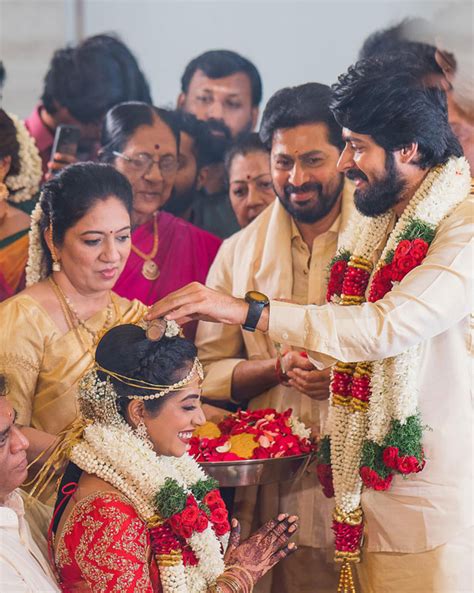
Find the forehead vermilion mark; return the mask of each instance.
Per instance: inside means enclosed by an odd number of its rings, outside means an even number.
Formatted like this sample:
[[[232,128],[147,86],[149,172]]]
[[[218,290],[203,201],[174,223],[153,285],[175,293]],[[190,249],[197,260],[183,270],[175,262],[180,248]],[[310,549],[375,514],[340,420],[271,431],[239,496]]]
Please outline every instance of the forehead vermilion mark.
[[[159,144],[155,144],[154,147],[156,150],[160,149],[160,145]]]

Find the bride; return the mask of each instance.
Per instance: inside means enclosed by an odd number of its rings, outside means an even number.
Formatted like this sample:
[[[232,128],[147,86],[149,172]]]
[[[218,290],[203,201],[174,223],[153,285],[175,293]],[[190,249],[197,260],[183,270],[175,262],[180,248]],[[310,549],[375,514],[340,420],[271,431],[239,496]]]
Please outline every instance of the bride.
[[[240,544],[238,522],[234,519],[231,526],[216,484],[185,451],[194,430],[205,421],[200,405],[202,370],[194,344],[179,336],[179,328],[175,323],[159,320],[145,329],[137,325],[120,325],[109,330],[99,342],[95,357],[95,367],[84,376],[79,387],[79,404],[85,427],[83,434],[71,442],[69,465],[62,481],[51,528],[56,571],[63,592],[119,593],[250,593],[255,583],[278,562],[297,548],[288,541],[297,529],[296,516],[280,515]]]

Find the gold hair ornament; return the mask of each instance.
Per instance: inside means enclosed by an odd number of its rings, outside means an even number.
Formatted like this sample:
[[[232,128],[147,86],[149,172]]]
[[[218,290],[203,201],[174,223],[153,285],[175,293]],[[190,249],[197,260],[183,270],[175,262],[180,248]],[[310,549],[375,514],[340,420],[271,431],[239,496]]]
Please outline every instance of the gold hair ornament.
[[[165,385],[152,383],[120,374],[105,368],[96,362],[95,366],[96,370],[102,371],[110,377],[132,388],[154,391],[156,392],[146,396],[131,395],[126,397],[130,399],[144,399],[146,400],[155,399],[173,391],[179,391],[188,384],[197,376],[203,381],[204,375],[202,365],[196,356],[192,367],[188,374],[181,380],[171,385]]]

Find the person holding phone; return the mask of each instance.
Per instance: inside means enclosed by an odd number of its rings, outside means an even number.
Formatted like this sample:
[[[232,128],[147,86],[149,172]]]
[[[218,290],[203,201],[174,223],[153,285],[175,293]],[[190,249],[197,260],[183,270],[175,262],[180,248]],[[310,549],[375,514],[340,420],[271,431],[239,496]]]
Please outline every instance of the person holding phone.
[[[117,38],[109,35],[98,35],[86,39],[76,47],[61,48],[55,52],[45,78],[44,87],[40,102],[26,121],[28,130],[35,140],[41,156],[44,177],[48,179],[56,172],[67,165],[78,161],[95,160],[98,148],[102,118],[111,107],[123,101],[138,100],[151,103],[149,85],[135,58],[126,45]],[[78,132],[73,132],[75,142],[69,142],[71,132],[61,132],[59,145],[55,143],[55,133],[59,126],[74,126]],[[69,148],[64,150],[63,143]]]

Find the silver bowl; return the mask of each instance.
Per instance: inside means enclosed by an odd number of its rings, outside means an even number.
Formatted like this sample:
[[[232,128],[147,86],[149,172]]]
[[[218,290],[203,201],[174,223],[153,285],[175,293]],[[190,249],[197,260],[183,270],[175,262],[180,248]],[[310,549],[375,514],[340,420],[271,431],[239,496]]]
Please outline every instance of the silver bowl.
[[[212,477],[218,481],[221,487],[233,487],[261,485],[292,480],[298,480],[303,474],[314,454],[310,453],[308,454],[277,458],[244,460],[217,462],[199,462],[199,465]]]

